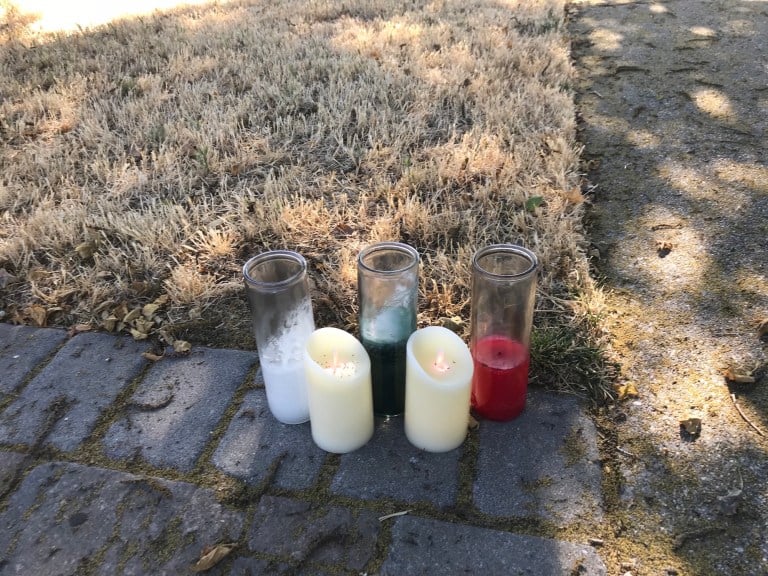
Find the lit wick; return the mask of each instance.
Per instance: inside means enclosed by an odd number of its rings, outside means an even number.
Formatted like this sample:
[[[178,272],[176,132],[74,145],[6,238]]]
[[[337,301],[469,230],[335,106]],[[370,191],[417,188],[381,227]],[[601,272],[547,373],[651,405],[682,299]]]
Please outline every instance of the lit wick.
[[[445,360],[443,350],[439,350],[433,366],[437,372],[444,373],[450,368],[450,364]]]

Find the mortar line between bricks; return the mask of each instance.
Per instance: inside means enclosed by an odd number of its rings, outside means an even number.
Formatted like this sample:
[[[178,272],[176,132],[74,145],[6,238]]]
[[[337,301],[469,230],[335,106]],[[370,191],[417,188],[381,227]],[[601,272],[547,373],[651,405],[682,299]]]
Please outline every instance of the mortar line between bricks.
[[[85,452],[96,451],[101,459],[111,462],[104,454],[103,449],[102,442],[106,433],[109,429],[125,411],[129,403],[129,400],[142,383],[147,374],[153,366],[153,362],[148,362],[139,372],[130,383],[123,388],[118,394],[113,402],[103,410],[97,419],[90,434],[84,440],[73,452],[74,457],[83,456],[88,456]]]
[[[243,380],[238,386],[229,405],[228,405],[215,429],[211,431],[210,437],[192,469],[191,474],[196,475],[211,471],[221,474],[225,474],[217,470],[210,462],[212,457],[222,438],[227,431],[232,421],[242,405],[247,393],[258,388],[255,384],[255,378],[260,366],[258,360],[246,374]]]
[[[53,409],[48,412],[46,421],[35,441],[24,455],[23,459],[17,466],[14,475],[2,493],[0,493],[0,511],[4,508],[7,500],[15,491],[23,480],[27,468],[38,459],[44,449],[43,446],[50,433],[66,412],[70,403],[67,399],[62,397],[55,400],[52,405]]]
[[[72,338],[68,336],[34,367],[30,370],[19,385],[4,399],[0,400],[0,414],[2,414],[6,408],[18,398],[24,390],[52,361],[69,341]]]

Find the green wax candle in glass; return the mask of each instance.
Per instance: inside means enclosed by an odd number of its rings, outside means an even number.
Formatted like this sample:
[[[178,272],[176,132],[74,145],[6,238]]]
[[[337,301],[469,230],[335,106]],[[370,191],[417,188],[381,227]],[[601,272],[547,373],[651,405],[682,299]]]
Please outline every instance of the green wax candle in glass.
[[[406,347],[409,336],[415,331],[418,293],[418,253],[411,247],[401,243],[387,242],[373,245],[363,250],[358,257],[358,284],[360,339],[370,357],[373,392],[374,411],[377,415],[390,416],[402,414],[404,410],[405,390]]]

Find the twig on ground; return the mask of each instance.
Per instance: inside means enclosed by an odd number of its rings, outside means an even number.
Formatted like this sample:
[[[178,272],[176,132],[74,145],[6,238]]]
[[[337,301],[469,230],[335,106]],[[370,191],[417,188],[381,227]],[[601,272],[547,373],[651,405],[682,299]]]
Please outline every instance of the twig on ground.
[[[634,454],[618,446],[617,445],[616,450],[620,453],[633,458],[637,459],[638,457]]]
[[[388,519],[401,516],[406,515],[411,511],[409,510],[405,510],[403,511],[402,511],[385,515],[378,518],[379,521],[382,522]]]
[[[763,431],[754,424],[744,413],[741,409],[737,402],[735,394],[730,394],[733,404],[738,412],[747,424],[757,432],[760,436],[765,437],[766,435]]]

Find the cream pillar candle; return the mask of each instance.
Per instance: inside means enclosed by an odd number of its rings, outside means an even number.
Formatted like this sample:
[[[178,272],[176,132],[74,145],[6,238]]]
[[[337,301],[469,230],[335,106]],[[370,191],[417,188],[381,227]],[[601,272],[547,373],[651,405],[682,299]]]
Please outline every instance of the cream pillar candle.
[[[471,381],[474,369],[471,355],[468,348],[461,338],[453,332],[443,327],[431,326],[414,332],[410,337],[407,344],[405,411],[405,433],[410,442],[419,448],[433,452],[444,452],[459,447],[466,436],[469,416]]]
[[[314,331],[306,345],[304,363],[307,385],[311,430],[313,439],[320,448],[329,452],[346,453],[361,447],[372,437],[374,425],[370,359],[362,344],[352,335],[339,329],[327,327]]]

